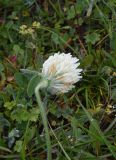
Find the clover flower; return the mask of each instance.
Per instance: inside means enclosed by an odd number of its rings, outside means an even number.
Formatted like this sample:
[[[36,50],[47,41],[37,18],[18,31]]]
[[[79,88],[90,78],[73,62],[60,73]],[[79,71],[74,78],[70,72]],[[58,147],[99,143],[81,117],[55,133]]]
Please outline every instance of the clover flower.
[[[76,86],[73,85],[83,77],[80,75],[83,69],[79,69],[78,66],[80,65],[79,61],[80,60],[75,57],[71,57],[73,56],[69,53],[67,54],[58,52],[51,56],[44,62],[42,70],[42,73],[38,73],[38,71],[33,71],[25,69],[20,70],[23,71],[25,73],[35,74],[31,80],[30,81],[27,91],[29,95],[32,95],[33,93],[33,87],[34,89],[34,90],[37,102],[40,109],[40,112],[45,130],[45,134],[47,149],[47,159],[51,160],[52,158],[52,150],[50,136],[49,131],[47,118],[46,113],[46,111],[44,107],[44,103],[42,103],[40,94],[40,90],[44,88],[45,88],[52,94],[66,93],[67,92]],[[70,157],[63,151],[67,158],[70,159]],[[71,142],[73,142],[73,139],[71,139]],[[59,146],[62,148],[62,145]],[[40,82],[40,78],[41,76],[41,80]],[[37,81],[38,79],[38,83]]]
[[[82,69],[80,69],[77,67],[81,64],[78,61],[80,60],[75,57],[71,57],[73,56],[69,53],[68,54],[62,53],[58,53],[60,52],[56,53],[52,56],[51,56],[45,61],[43,65],[42,74],[49,82],[48,90],[53,94],[65,93],[69,91],[70,90],[75,87],[74,84],[79,81],[82,77],[80,74],[81,74]]]

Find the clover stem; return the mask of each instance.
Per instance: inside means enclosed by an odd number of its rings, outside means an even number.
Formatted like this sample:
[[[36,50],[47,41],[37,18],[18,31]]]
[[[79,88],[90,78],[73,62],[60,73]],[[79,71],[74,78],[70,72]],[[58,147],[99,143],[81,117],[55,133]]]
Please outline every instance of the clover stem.
[[[45,130],[45,135],[47,148],[48,152],[47,153],[47,158],[48,160],[52,160],[51,149],[51,144],[49,131],[47,118],[46,114],[45,109],[41,100],[40,94],[39,91],[40,89],[45,88],[49,85],[48,84],[47,80],[44,80],[40,82],[35,89],[35,93],[38,105],[40,107],[40,111],[43,123]]]

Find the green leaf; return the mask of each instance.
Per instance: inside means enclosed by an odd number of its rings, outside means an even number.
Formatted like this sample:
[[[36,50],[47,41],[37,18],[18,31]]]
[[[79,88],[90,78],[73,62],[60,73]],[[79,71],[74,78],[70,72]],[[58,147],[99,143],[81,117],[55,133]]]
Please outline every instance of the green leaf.
[[[12,110],[16,105],[16,102],[14,101],[10,101],[12,102],[5,102],[4,107],[8,109],[8,110]]]
[[[25,87],[27,84],[27,79],[22,73],[18,72],[16,72],[14,76],[17,83],[20,87]]]
[[[25,140],[26,138],[26,143],[27,143],[34,137],[36,129],[35,126],[31,128],[28,128],[27,130],[26,137]]]
[[[77,124],[80,122],[74,117],[72,117],[71,120],[71,125],[73,129],[73,133],[76,138],[78,137],[78,138],[82,136],[82,132],[80,128],[77,128]]]
[[[78,19],[78,24],[81,25],[82,25],[84,21],[81,17],[79,18]]]
[[[24,52],[25,51],[21,48],[20,47],[20,46],[16,44],[13,46],[13,50],[14,54],[16,54],[17,56],[18,53],[23,54]]]
[[[85,37],[86,42],[89,43],[93,44],[93,45],[100,40],[100,34],[96,33],[90,33],[92,34],[87,34]]]
[[[23,143],[23,141],[19,140],[17,141],[16,142],[16,143],[14,147],[14,151],[19,152],[21,151]]]
[[[93,60],[93,55],[89,54],[90,55],[85,56],[82,61],[81,66],[86,67],[90,66],[92,64]]]
[[[5,118],[4,117],[1,113],[0,116],[0,134],[5,126],[9,127],[10,126],[10,122]],[[1,139],[0,140],[0,144],[2,144]]]
[[[60,39],[58,34],[54,33],[52,33],[51,38],[54,42],[57,46],[60,42]]]
[[[38,84],[40,82],[41,78],[39,75],[37,75],[33,77],[32,78],[29,83],[27,89],[28,96],[30,97],[34,94],[35,88]]]
[[[39,108],[35,108],[35,107],[29,110],[27,110],[26,106],[22,106],[24,107],[16,108],[16,109],[12,111],[11,115],[12,119],[18,121],[19,122],[24,121],[28,121],[29,120],[35,122],[37,121],[39,114],[40,110],[39,112]]]
[[[73,19],[74,18],[76,14],[75,11],[75,7],[73,6],[72,5],[68,11],[68,14],[67,19]]]
[[[12,119],[18,121],[19,122],[23,121],[27,121],[29,119],[30,115],[30,114],[27,110],[25,106],[21,108],[18,108],[11,113],[11,115]]]
[[[78,0],[75,5],[76,12],[77,14],[81,14],[84,10],[86,10],[87,7],[88,9],[88,2],[85,0]]]
[[[110,42],[110,45],[113,50],[116,51],[116,33],[114,31],[113,36]]]
[[[38,118],[38,116],[40,112],[39,108],[32,108],[30,111],[30,120],[35,122]]]
[[[111,64],[115,67],[116,67],[116,57],[106,52],[104,52],[105,54],[109,59]]]
[[[16,45],[13,46],[13,49],[17,54],[20,50],[20,46],[16,44]]]
[[[111,92],[111,98],[114,100],[116,100],[116,88],[114,88]]]

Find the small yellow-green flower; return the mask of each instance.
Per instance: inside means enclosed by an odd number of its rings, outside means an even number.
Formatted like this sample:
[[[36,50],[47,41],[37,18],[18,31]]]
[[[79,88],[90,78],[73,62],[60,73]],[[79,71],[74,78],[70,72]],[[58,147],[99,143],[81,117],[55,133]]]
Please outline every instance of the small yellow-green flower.
[[[26,35],[27,34],[27,30],[20,30],[19,33],[23,35]]]
[[[27,26],[25,25],[21,25],[20,27],[20,31],[21,30],[27,29]]]
[[[25,25],[21,25],[20,28],[19,33],[23,35],[26,35],[27,33],[27,26]]]
[[[37,28],[37,29],[41,27],[40,26],[41,24],[39,22],[35,21],[32,23],[32,27]]]
[[[33,34],[34,33],[34,29],[32,29],[31,27],[27,29],[27,33],[29,34]]]
[[[116,76],[116,72],[112,72],[114,73],[111,75]]]
[[[20,28],[19,33],[23,35],[31,34],[31,36],[34,32],[34,29],[32,27],[28,27],[25,25],[21,25]]]
[[[112,105],[108,105],[106,108],[106,112],[107,114],[111,114],[112,110]]]

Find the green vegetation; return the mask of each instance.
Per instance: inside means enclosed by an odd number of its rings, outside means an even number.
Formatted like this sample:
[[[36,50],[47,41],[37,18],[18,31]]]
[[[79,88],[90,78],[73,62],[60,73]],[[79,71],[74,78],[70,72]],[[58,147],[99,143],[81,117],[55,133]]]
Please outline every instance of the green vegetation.
[[[47,151],[45,135],[45,131],[39,108],[34,93],[34,88],[40,80],[38,77],[34,78],[34,83],[30,81],[33,75],[37,71],[41,72],[43,62],[52,54],[58,52],[70,53],[80,59],[80,68],[83,68],[82,80],[77,83],[75,88],[71,92],[57,96],[45,94],[44,90],[41,92],[43,104],[45,108],[48,120],[50,137],[52,148],[52,160],[114,160],[116,157],[116,96],[116,0],[56,0],[17,0],[13,1],[9,0],[0,0],[0,159],[15,160],[43,160],[47,159]],[[27,73],[20,70],[22,69],[26,69],[35,71],[31,73]],[[32,87],[29,87],[30,82]]]

